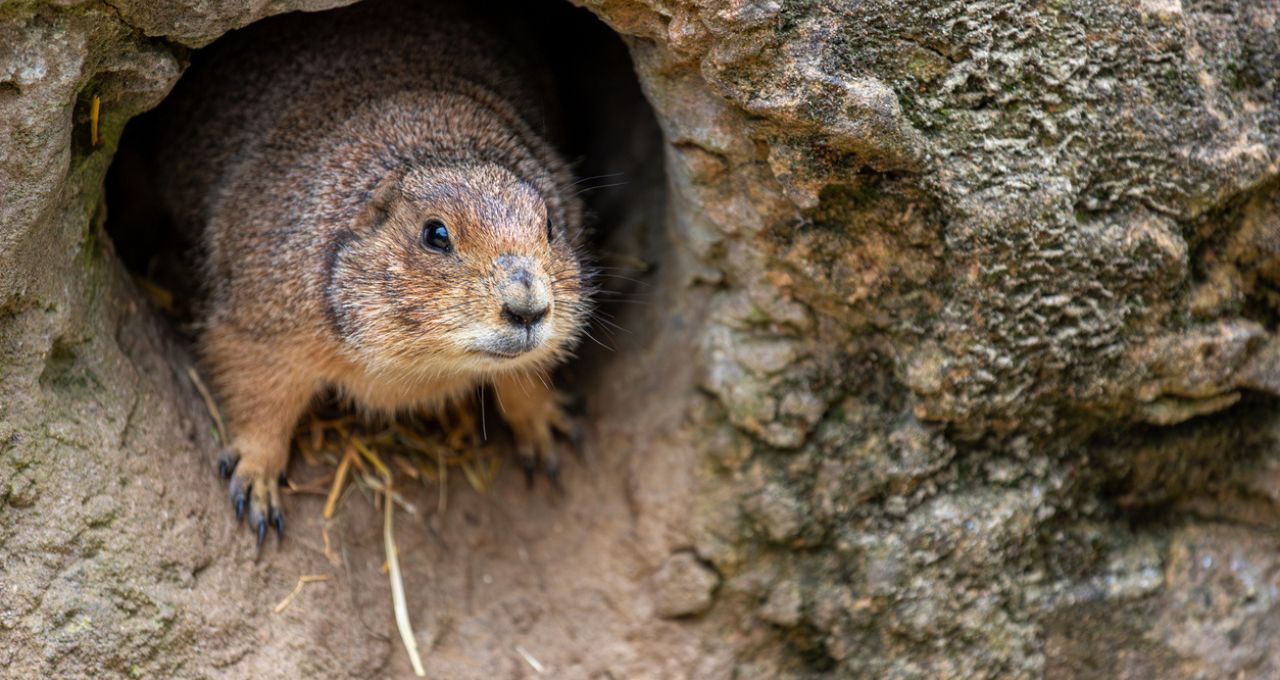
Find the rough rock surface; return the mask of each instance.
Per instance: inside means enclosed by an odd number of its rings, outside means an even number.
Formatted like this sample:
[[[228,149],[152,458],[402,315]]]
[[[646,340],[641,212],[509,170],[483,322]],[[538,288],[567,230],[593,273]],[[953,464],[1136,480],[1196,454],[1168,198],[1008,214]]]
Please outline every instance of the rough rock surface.
[[[720,608],[759,608],[760,626],[775,626],[788,654],[739,660],[741,677],[826,672],[848,677],[1268,677],[1279,660],[1273,650],[1278,561],[1269,550],[1280,510],[1266,478],[1280,460],[1277,444],[1277,240],[1280,236],[1280,4],[1273,2],[816,2],[642,3],[584,2],[625,35],[668,141],[674,224],[712,295],[702,339],[702,385],[715,403],[699,426],[709,431],[719,411],[728,431],[702,438],[707,465],[696,550],[724,575]]]
[[[712,604],[714,588],[718,585],[718,577],[716,573],[699,562],[696,556],[685,552],[675,554],[668,558],[654,576],[653,583],[655,594],[655,614],[665,618],[672,618],[699,614],[707,610]]]
[[[512,478],[484,499],[457,488],[435,531],[406,531],[421,639],[436,677],[533,677],[526,652],[561,677],[1199,678],[1275,676],[1280,670],[1280,490],[1280,3],[1276,0],[778,1],[579,0],[625,38],[664,137],[667,220],[648,240],[662,260],[643,307],[621,321],[641,329],[584,380],[594,420],[593,456],[562,503],[523,494]],[[0,665],[24,676],[206,676],[288,671],[314,677],[406,673],[381,580],[377,514],[353,497],[342,528],[345,565],[324,559],[312,500],[294,497],[297,540],[259,562],[228,520],[209,470],[208,422],[185,377],[185,359],[128,283],[102,235],[102,179],[125,120],[159,101],[180,73],[185,50],[265,15],[315,2],[115,2],[18,2],[0,6],[0,560]],[[704,615],[669,621],[654,612],[653,575],[672,554],[715,568],[719,584]],[[269,612],[302,573],[334,573],[278,617]],[[103,98],[103,146],[90,148],[85,125],[91,95]]]

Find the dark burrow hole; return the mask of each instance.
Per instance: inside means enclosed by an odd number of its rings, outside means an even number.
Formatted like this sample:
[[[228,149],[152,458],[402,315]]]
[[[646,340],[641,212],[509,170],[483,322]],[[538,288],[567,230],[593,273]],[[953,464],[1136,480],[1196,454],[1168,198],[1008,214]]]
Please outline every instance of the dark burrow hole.
[[[586,204],[590,258],[596,266],[596,313],[574,359],[559,368],[555,380],[575,400],[578,416],[589,428],[593,419],[592,400],[611,364],[627,354],[621,346],[646,347],[660,330],[648,300],[660,293],[660,260],[668,250],[664,225],[665,187],[661,133],[635,75],[626,46],[616,34],[587,11],[561,2],[528,3],[515,0],[479,1],[480,11],[514,39],[546,60],[552,74],[559,120],[548,121],[553,143],[572,166],[577,188]],[[195,314],[201,295],[195,274],[195,245],[184,238],[174,226],[157,198],[155,156],[158,133],[170,112],[162,105],[129,121],[106,179],[108,213],[106,228],[116,252],[142,291],[167,318],[178,341],[192,348],[195,338]],[[226,37],[189,55],[190,64],[196,68],[229,43]],[[296,22],[299,13],[269,18],[263,22]]]

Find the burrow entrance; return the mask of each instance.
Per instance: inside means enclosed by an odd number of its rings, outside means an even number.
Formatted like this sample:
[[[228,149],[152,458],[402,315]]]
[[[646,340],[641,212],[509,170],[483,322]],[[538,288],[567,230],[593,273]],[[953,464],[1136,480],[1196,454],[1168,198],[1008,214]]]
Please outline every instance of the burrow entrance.
[[[647,577],[665,550],[662,541],[650,541],[679,510],[650,517],[635,503],[635,459],[671,435],[674,395],[687,389],[686,369],[666,369],[684,341],[670,329],[684,325],[668,305],[676,280],[666,224],[662,134],[642,94],[623,41],[588,12],[563,3],[494,2],[485,7],[542,53],[551,67],[562,120],[554,127],[559,151],[572,162],[588,210],[592,252],[601,269],[597,319],[576,357],[557,377],[578,400],[587,438],[582,458],[565,457],[562,492],[527,488],[520,470],[508,461],[484,492],[465,473],[403,486],[397,545],[413,623],[432,677],[515,677],[539,666],[561,677],[592,677],[616,668],[640,668],[636,659],[693,661],[695,646],[680,625],[647,617]],[[284,592],[304,574],[331,576],[311,599],[290,604],[286,614],[241,612],[210,625],[249,655],[237,668],[276,668],[280,658],[298,658],[298,649],[312,650],[311,667],[359,674],[386,663],[396,677],[410,669],[393,622],[378,494],[354,484],[340,497],[333,520],[322,519],[325,481],[333,477],[332,458],[309,465],[294,452],[290,474],[298,489],[284,499],[291,530],[279,548],[269,545],[243,576]],[[168,114],[164,105],[129,122],[107,180],[108,232],[118,254],[140,287],[170,321],[178,344],[193,341],[192,310],[200,298],[192,268],[192,243],[184,242],[154,197],[156,132]],[[687,481],[673,478],[649,504],[686,502]],[[226,38],[190,55],[195,66],[226,46]],[[221,485],[214,473],[211,441],[208,484]],[[230,508],[208,515],[233,524]],[[243,618],[281,616],[287,624]],[[265,20],[289,23],[293,14]],[[336,612],[355,620],[333,621]]]

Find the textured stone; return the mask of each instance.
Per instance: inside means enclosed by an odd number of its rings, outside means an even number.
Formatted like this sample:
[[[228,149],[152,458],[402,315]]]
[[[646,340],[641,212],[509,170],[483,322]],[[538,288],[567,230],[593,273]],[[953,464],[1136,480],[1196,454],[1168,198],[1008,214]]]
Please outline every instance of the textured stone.
[[[659,617],[670,618],[700,614],[709,609],[713,601],[713,593],[719,582],[718,575],[698,560],[696,556],[686,551],[670,556],[652,578],[654,598],[654,611]]]
[[[787,580],[779,583],[774,586],[760,611],[761,618],[776,625],[786,627],[793,626],[799,623],[801,619],[802,595],[798,585],[793,581]]]

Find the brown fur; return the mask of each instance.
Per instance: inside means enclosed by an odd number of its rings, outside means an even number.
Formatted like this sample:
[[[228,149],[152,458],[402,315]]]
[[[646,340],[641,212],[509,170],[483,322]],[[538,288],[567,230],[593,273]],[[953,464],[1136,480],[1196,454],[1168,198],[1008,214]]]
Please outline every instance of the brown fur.
[[[181,227],[200,234],[208,302],[201,323],[200,354],[221,399],[232,433],[232,500],[263,536],[268,522],[280,523],[277,477],[286,466],[291,431],[316,392],[331,386],[371,411],[384,413],[434,406],[483,382],[493,383],[501,409],[526,453],[550,454],[550,432],[566,422],[545,374],[575,343],[588,311],[579,251],[581,207],[569,194],[570,172],[543,137],[540,126],[546,118],[535,86],[543,76],[488,28],[454,10],[365,3],[352,9],[267,22],[234,37],[183,81],[170,104],[175,125],[162,144],[166,199]],[[547,316],[526,331],[503,314],[504,301],[518,294],[549,300]],[[422,244],[421,229],[430,217],[445,221],[455,248],[445,255]]]

